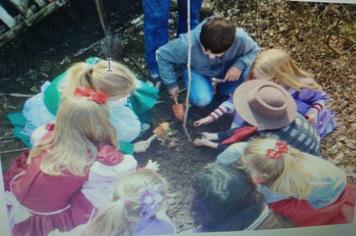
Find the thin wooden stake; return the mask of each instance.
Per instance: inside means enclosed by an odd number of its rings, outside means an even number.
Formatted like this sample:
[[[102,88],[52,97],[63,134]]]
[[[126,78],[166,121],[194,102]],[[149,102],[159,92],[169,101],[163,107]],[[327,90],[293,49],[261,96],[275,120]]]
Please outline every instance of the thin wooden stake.
[[[30,94],[14,93],[4,93],[0,92],[0,96],[6,96],[21,97],[26,97],[30,98],[28,97],[32,97],[35,96]]]
[[[188,39],[188,60],[187,64],[188,80],[187,92],[186,101],[185,108],[186,106],[185,112],[183,126],[184,131],[190,143],[191,141],[192,143],[192,139],[188,131],[187,126],[187,122],[188,114],[190,106],[189,97],[190,99],[191,85],[191,59],[192,39],[191,35],[190,18],[190,0],[188,0],[187,3],[187,19]]]

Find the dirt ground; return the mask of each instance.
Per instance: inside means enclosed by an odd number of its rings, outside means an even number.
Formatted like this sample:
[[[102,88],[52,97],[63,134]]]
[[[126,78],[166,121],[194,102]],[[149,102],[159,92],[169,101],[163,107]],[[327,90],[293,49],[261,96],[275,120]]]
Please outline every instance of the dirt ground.
[[[245,28],[263,48],[283,48],[289,51],[295,60],[305,69],[314,74],[316,79],[330,95],[329,107],[334,111],[338,125],[337,129],[322,141],[322,155],[346,171],[350,182],[356,183],[356,104],[354,95],[356,91],[355,58],[356,27],[355,6],[349,5],[341,5],[276,1],[268,1],[204,0],[204,15],[217,14],[228,17],[239,26]],[[192,195],[191,182],[192,176],[209,162],[213,162],[218,154],[214,151],[195,147],[187,140],[180,124],[175,121],[171,113],[166,91],[162,91],[159,104],[152,111],[154,125],[162,121],[169,121],[172,127],[173,133],[169,143],[154,142],[146,153],[135,156],[142,166],[149,158],[160,163],[160,172],[170,183],[171,196],[169,200],[168,214],[173,220],[179,232],[190,228],[194,225],[189,212],[190,200]],[[72,30],[70,34],[82,41],[81,45],[71,46],[71,37],[59,45],[35,50],[39,58],[34,61],[27,55],[22,59],[16,58],[22,55],[20,42],[15,42],[0,51],[4,56],[7,50],[18,50],[14,58],[9,59],[0,71],[0,92],[13,92],[29,94],[35,94],[45,80],[50,80],[74,62],[80,61],[92,55],[101,56],[98,42],[101,37],[98,22],[91,22],[94,26],[91,34],[85,31],[89,23],[83,23],[85,34],[93,36],[82,37],[81,31]],[[118,30],[123,33],[122,39],[125,45],[125,61],[140,77],[147,73],[143,57],[144,48],[143,43],[142,18],[135,21],[130,21]],[[5,117],[6,112],[20,111],[26,98],[0,96],[0,144],[1,152],[24,147],[21,143],[11,138],[11,128]],[[220,130],[227,127],[229,118],[222,121],[205,128],[195,129],[191,126],[191,122],[208,113],[209,109],[200,110],[192,107],[189,117],[189,129],[193,137],[203,130]],[[1,154],[3,168],[7,167],[11,161],[18,153]],[[125,18],[131,20],[139,17],[143,10],[134,11],[142,6],[132,6],[133,11]],[[174,24],[170,24],[171,32],[174,36]],[[177,13],[172,12],[171,16],[174,22]],[[121,19],[113,18],[119,22]],[[37,31],[42,29],[38,26]],[[19,64],[21,68],[16,69]]]

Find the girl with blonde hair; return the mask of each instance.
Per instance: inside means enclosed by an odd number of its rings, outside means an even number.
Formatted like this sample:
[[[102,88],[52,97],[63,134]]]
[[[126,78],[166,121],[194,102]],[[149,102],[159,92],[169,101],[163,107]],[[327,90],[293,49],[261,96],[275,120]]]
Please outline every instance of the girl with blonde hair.
[[[60,103],[65,98],[73,95],[75,87],[83,87],[103,92],[109,96],[109,100],[107,103],[109,110],[110,120],[119,138],[118,145],[122,151],[126,153],[141,152],[146,150],[149,145],[147,142],[138,142],[134,144],[129,143],[138,137],[142,131],[148,128],[150,120],[148,118],[147,113],[154,105],[158,97],[158,92],[156,88],[150,86],[143,82],[138,80],[134,74],[127,67],[120,63],[112,61],[101,60],[97,58],[90,58],[85,62],[76,63],[72,66],[64,73],[59,76],[51,83],[47,82],[41,88],[42,92],[26,101],[23,111],[23,114],[26,120],[25,126],[22,130],[22,134],[30,137],[35,129],[55,120],[56,113]]]
[[[270,49],[260,53],[253,64],[252,71],[250,78],[272,81],[284,87],[291,95],[297,104],[298,113],[302,115],[313,124],[314,127],[322,138],[332,131],[336,127],[336,123],[333,117],[333,113],[326,107],[327,95],[322,89],[322,87],[313,79],[311,75],[297,66],[288,53],[281,49]],[[208,116],[201,119],[195,122],[196,127],[197,126],[205,125],[215,121],[226,113],[234,113],[232,98],[222,103],[222,104]],[[238,127],[242,124],[236,115],[232,124],[232,128]]]
[[[327,94],[323,91],[321,86],[312,78],[312,75],[306,72],[296,65],[296,64],[288,54],[287,52],[281,49],[269,49],[259,54],[253,67],[253,76],[257,79],[271,80],[279,84],[287,89],[297,103],[298,112],[306,117],[318,131],[321,137],[324,137],[334,129],[336,125],[332,112],[325,106],[327,101]]]
[[[52,232],[50,236],[78,235],[93,236],[101,235],[104,236],[113,236],[111,235],[122,236],[149,235],[164,234],[176,234],[176,229],[174,225],[165,213],[166,209],[166,203],[168,192],[167,181],[154,171],[143,168],[138,170],[123,177],[119,183],[114,187],[113,202],[107,207],[99,212],[89,224],[80,226],[68,233]]]
[[[80,224],[86,223],[94,212],[93,206],[81,191],[84,184],[88,181],[89,171],[91,167],[100,156],[104,159],[114,160],[119,158],[123,159],[122,154],[117,151],[108,153],[105,147],[115,147],[116,135],[109,121],[109,111],[104,103],[106,99],[105,95],[99,92],[93,92],[91,97],[73,97],[64,99],[59,109],[56,124],[47,125],[48,132],[34,149],[21,155],[11,165],[4,175],[6,186],[7,203],[9,208],[9,217],[13,235],[46,235],[55,228],[64,231],[68,231]]]
[[[240,144],[240,154],[243,152],[241,159],[242,165],[246,167],[255,183],[259,185],[259,189],[264,195],[266,200],[272,207],[277,212],[289,218],[298,226],[314,225],[338,223],[344,222],[345,223],[352,221],[352,215],[344,213],[345,206],[354,208],[356,197],[356,187],[347,187],[346,176],[343,171],[329,162],[316,156],[301,152],[282,141],[269,138],[270,139],[255,139],[249,143],[245,143],[244,152]]]

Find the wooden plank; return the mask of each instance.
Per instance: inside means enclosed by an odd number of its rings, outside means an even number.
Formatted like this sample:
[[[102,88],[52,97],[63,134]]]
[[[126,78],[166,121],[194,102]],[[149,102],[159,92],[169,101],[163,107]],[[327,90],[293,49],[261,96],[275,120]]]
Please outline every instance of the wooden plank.
[[[29,26],[37,22],[41,19],[52,13],[53,11],[62,6],[65,4],[65,1],[56,1],[50,4],[49,4],[41,9],[41,10],[30,16],[25,19],[26,24]]]
[[[11,3],[19,10],[22,15],[26,16],[27,12],[27,10],[28,10],[26,5],[20,0],[10,0]]]
[[[14,27],[16,24],[16,22],[14,18],[9,14],[8,13],[2,6],[0,3],[0,19],[10,28]]]
[[[40,7],[42,7],[46,5],[46,2],[43,0],[34,0],[35,3]]]
[[[48,4],[39,11],[27,19],[17,24],[12,28],[5,33],[1,35],[0,36],[0,47],[1,47],[17,36],[17,35],[30,27],[27,27],[42,19],[57,9],[63,6],[67,1],[68,0],[62,0],[60,1],[56,1]]]

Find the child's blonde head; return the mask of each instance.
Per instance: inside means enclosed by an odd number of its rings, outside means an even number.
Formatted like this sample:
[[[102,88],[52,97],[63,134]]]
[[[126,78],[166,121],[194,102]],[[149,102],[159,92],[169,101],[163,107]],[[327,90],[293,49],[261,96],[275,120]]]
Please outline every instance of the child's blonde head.
[[[290,146],[283,143],[288,150],[278,155],[278,158],[272,158],[268,156],[269,150],[278,151],[277,144],[278,140],[272,139],[256,139],[251,141],[245,150],[242,160],[243,165],[248,169],[253,177],[263,178],[264,184],[268,185],[273,192],[283,193],[288,196],[294,196],[301,199],[308,195],[310,188],[309,180],[310,175],[304,171],[302,161],[306,158],[304,153]]]
[[[55,127],[52,134],[31,151],[30,157],[36,156],[43,152],[48,152],[41,164],[41,170],[48,174],[59,175],[67,171],[75,175],[84,175],[86,167],[95,160],[97,153],[97,149],[100,144],[104,144],[115,145],[116,141],[116,136],[114,129],[109,121],[109,114],[106,104],[98,104],[94,101],[89,100],[85,97],[74,96],[64,99],[61,104],[58,111]]]
[[[67,79],[62,88],[60,89],[63,97],[69,96],[73,95],[75,88],[80,87],[84,87],[89,88],[106,93],[110,98],[120,98],[124,97],[129,94],[135,89],[136,83],[136,77],[127,67],[120,63],[112,61],[110,61],[110,71],[108,71],[109,67],[109,62],[105,60],[101,60],[97,63],[92,65],[82,62],[74,64],[68,71],[66,75]]]
[[[315,81],[307,83],[303,83],[300,79],[305,78],[311,78],[311,75],[306,72],[297,66],[290,56],[284,50],[278,49],[269,49],[259,54],[257,57],[253,68],[255,75],[257,74],[271,78],[277,83],[283,86],[287,86],[294,89],[299,90],[303,88],[318,89],[322,88]]]
[[[119,182],[114,189],[114,193],[113,198],[114,202],[109,206],[100,212],[86,228],[82,235],[88,236],[107,235],[130,235],[129,228],[131,224],[133,224],[141,219],[147,219],[156,214],[156,212],[160,210],[165,201],[167,193],[167,182],[158,174],[153,171],[145,169],[140,169],[135,172],[129,174],[121,178]],[[153,199],[153,201],[156,207],[152,207],[151,210],[147,210],[143,203],[144,201],[148,202]]]

